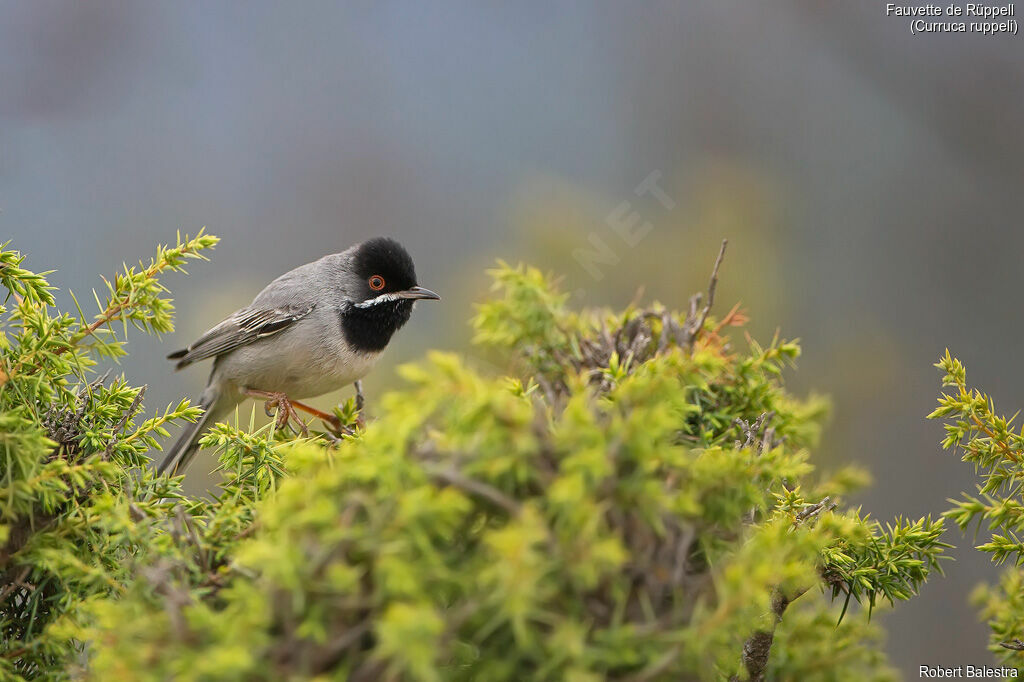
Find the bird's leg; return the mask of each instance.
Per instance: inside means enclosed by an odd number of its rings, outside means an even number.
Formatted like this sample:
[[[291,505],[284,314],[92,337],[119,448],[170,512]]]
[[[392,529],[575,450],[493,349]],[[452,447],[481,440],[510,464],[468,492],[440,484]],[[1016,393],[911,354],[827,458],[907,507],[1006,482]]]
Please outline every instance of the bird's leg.
[[[304,436],[308,436],[308,430],[305,423],[300,419],[297,410],[303,411],[327,423],[336,430],[342,430],[342,425],[339,419],[333,415],[298,401],[292,400],[282,393],[268,392],[251,389],[247,389],[246,394],[254,398],[266,400],[265,407],[269,416],[271,408],[278,407],[278,427],[283,426],[290,419],[294,419],[299,425],[301,431]]]
[[[354,382],[356,394],[355,398],[357,414],[356,419],[356,425],[360,428],[365,428],[365,420],[363,412],[365,405],[365,398],[363,393],[361,379]]]
[[[306,425],[300,418],[295,409],[307,407],[288,398],[286,394],[279,392],[269,392],[252,389],[245,389],[245,394],[255,399],[261,399],[265,401],[264,408],[267,416],[275,416],[275,423],[277,428],[282,428],[294,421],[298,426],[299,431],[304,436],[308,436],[308,429]],[[272,415],[271,409],[276,409],[276,414]]]
[[[354,383],[356,394],[356,409],[361,413],[365,404],[365,400],[364,395],[362,389],[362,385],[361,380],[356,380]]]
[[[342,426],[339,419],[333,415],[310,406],[296,401],[291,401],[292,407],[303,411],[331,425],[335,430],[339,430]]]

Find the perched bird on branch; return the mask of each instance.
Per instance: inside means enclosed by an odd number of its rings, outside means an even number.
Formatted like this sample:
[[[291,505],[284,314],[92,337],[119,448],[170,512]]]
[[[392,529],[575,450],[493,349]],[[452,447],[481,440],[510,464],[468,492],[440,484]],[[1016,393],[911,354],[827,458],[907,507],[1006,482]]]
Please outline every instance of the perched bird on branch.
[[[418,285],[412,258],[398,242],[385,238],[375,238],[292,270],[271,282],[248,306],[233,313],[186,348],[168,355],[178,369],[211,357],[215,363],[200,401],[205,414],[182,434],[158,468],[158,472],[183,473],[195,455],[202,431],[248,397],[263,400],[277,411],[278,426],[284,426],[293,419],[305,430],[295,411],[299,409],[338,426],[336,417],[296,401],[318,396],[357,382],[372,369],[395,332],[409,320],[415,300],[439,300],[439,295]]]

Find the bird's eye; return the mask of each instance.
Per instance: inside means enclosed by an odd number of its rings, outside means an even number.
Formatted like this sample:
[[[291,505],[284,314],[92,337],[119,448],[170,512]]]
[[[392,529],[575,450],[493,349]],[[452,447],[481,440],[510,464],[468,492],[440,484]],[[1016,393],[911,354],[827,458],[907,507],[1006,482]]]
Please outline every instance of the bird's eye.
[[[379,275],[374,275],[369,278],[368,283],[371,289],[377,291],[383,289],[385,285],[385,281],[383,277]]]

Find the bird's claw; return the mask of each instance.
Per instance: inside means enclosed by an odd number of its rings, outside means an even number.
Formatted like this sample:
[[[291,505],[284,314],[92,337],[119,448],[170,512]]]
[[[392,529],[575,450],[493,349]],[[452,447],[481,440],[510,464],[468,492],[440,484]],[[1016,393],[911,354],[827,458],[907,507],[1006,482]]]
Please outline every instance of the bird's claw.
[[[308,428],[299,416],[291,401],[284,393],[269,393],[259,396],[268,398],[264,403],[264,410],[267,415],[275,418],[275,428],[280,429],[287,427],[297,434],[301,433],[304,437],[308,437]]]
[[[265,413],[270,416],[275,418],[275,424],[278,429],[288,426],[295,433],[308,437],[309,433],[307,424],[300,418],[297,410],[302,410],[323,421],[335,436],[352,435],[356,432],[350,425],[344,424],[338,416],[326,413],[310,406],[290,399],[284,393],[269,392],[252,389],[247,389],[246,394],[254,398],[263,400]],[[355,425],[360,429],[365,426],[362,414],[358,413],[356,417]],[[362,396],[361,387],[357,387],[357,399],[361,410]]]

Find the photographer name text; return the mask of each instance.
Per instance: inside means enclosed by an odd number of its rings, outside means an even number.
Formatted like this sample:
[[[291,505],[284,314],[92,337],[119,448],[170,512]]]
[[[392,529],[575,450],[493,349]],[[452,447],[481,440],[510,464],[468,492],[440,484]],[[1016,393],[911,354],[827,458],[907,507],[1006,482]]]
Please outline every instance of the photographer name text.
[[[919,678],[928,679],[943,679],[964,678],[987,679],[998,678],[1018,678],[1018,669],[1008,667],[964,665],[950,667],[919,665]]]

